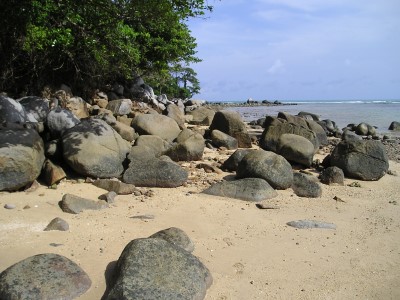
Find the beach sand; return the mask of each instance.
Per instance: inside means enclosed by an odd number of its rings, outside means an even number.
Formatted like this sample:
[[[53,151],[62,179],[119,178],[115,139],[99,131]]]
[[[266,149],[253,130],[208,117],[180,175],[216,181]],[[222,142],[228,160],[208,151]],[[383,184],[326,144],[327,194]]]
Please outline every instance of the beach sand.
[[[133,239],[147,237],[160,230],[176,226],[185,231],[195,244],[194,254],[210,269],[214,281],[207,293],[207,299],[400,299],[400,204],[400,176],[386,175],[377,182],[360,182],[361,187],[346,186],[356,180],[346,179],[345,186],[332,186],[322,185],[323,193],[321,198],[298,198],[291,189],[278,191],[279,197],[265,202],[280,209],[259,209],[252,203],[233,199],[212,196],[198,193],[209,185],[208,181],[234,177],[233,173],[206,173],[202,170],[191,168],[191,182],[186,186],[172,189],[142,188],[143,191],[152,190],[154,196],[117,196],[109,208],[98,211],[85,211],[77,215],[62,212],[58,204],[64,194],[69,193],[95,200],[105,191],[90,184],[67,180],[60,183],[57,190],[42,186],[31,192],[0,193],[0,271],[25,258],[40,253],[54,253],[66,256],[80,265],[92,279],[92,287],[78,299],[101,299],[106,289],[106,278],[127,243]],[[287,222],[301,219],[317,220],[337,224],[337,230],[321,229],[297,229],[287,226]],[[70,225],[69,232],[42,231],[54,217],[64,218]],[[207,149],[203,159],[210,163],[214,157],[227,158],[232,151],[219,154],[215,151]],[[390,169],[400,175],[400,164],[390,160]],[[16,208],[11,210],[3,208],[6,203],[16,204]],[[339,197],[343,202],[334,200],[335,196]],[[195,164],[186,162],[187,167]]]

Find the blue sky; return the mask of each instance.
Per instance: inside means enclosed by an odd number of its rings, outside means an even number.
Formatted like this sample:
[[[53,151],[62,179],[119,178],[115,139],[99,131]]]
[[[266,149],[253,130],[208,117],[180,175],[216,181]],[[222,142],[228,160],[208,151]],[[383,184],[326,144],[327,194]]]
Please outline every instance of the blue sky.
[[[190,20],[189,27],[198,44],[197,56],[204,61],[192,66],[198,74],[202,89],[194,98],[212,101],[246,100],[250,97],[257,100],[295,100],[400,99],[400,0],[231,0],[216,1],[209,0],[209,4],[214,6],[214,11],[204,19]]]

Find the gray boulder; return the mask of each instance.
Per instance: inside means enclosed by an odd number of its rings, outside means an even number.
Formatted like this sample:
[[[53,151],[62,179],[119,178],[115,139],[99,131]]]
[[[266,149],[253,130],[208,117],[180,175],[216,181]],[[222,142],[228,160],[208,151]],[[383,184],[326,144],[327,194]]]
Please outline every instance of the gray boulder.
[[[117,262],[113,277],[113,281],[109,292],[104,299],[109,300],[152,299],[166,299],[170,300],[191,299],[202,299],[205,297],[207,288],[212,284],[212,278],[210,272],[200,261],[200,260],[187,251],[178,246],[159,238],[148,238],[146,239],[137,239],[132,241],[126,246]]]
[[[108,207],[108,204],[103,201],[95,201],[88,199],[83,198],[70,194],[65,194],[59,204],[63,212],[74,214],[78,214],[83,211],[86,210],[99,210],[104,209]]]
[[[11,266],[0,274],[0,299],[22,299],[26,300],[47,299],[60,299],[71,300],[76,298],[85,293],[91,287],[91,281],[87,274],[77,264],[65,257],[57,254],[46,253],[29,257]]]
[[[212,123],[210,126],[210,131],[215,130],[219,130],[233,137],[236,132],[247,132],[246,126],[245,124],[242,120],[239,114],[239,113],[232,111],[218,111],[215,115]]]
[[[195,125],[201,125],[210,126],[215,115],[215,111],[211,109],[209,109],[205,107],[199,107],[195,109],[190,111],[186,111],[186,114],[192,116],[192,120],[188,123]]]
[[[362,140],[362,137],[358,135],[354,132],[349,130],[350,129],[345,129],[342,134],[341,139],[345,141],[351,141]]]
[[[28,115],[25,110],[23,106],[18,102],[11,98],[4,96],[0,95],[0,123],[6,122],[11,123],[39,122],[35,118],[34,120],[33,116]]]
[[[44,230],[45,231],[54,231],[52,230],[61,231],[68,231],[69,229],[69,224],[64,220],[58,217],[56,218],[55,218],[48,224]]]
[[[321,182],[328,185],[336,184],[339,185],[344,185],[344,175],[343,171],[339,168],[335,166],[331,167],[329,167],[325,169],[321,172],[320,179]]]
[[[116,132],[103,120],[89,118],[91,119],[85,119],[79,124],[67,130],[62,136],[63,154],[64,159],[73,170],[82,175],[98,178],[105,178],[118,177],[124,171],[123,164],[130,150],[130,146],[128,142],[122,139],[120,135]]]
[[[229,171],[236,171],[239,164],[243,157],[251,151],[255,151],[252,149],[237,149],[223,164],[221,168],[221,169]]]
[[[369,181],[378,180],[385,175],[389,168],[388,157],[385,149],[383,145],[380,141],[372,140],[361,140],[359,141],[343,141],[338,144],[331,153],[330,160],[331,166],[335,166],[343,170],[345,176],[352,178]]]
[[[40,97],[34,96],[27,96],[17,100],[24,108],[24,109],[27,114],[31,114],[37,121],[38,122],[45,122],[46,120],[47,114],[48,114],[50,110],[49,105],[49,100]]]
[[[243,200],[256,202],[273,198],[278,195],[276,191],[263,179],[259,178],[246,178],[233,181],[224,181],[211,185],[210,187],[203,191],[203,193],[211,195],[231,198]]]
[[[143,164],[150,160],[154,160],[158,154],[159,153],[156,153],[154,149],[144,145],[138,145],[132,147],[128,155],[129,165],[130,167],[135,166],[143,166]]]
[[[315,152],[319,147],[319,141],[316,134],[311,130],[305,127],[295,123],[288,122],[284,120],[268,116],[265,123],[265,129],[262,134],[260,140],[260,147],[265,150],[277,152],[277,148],[278,142],[280,138],[283,134],[295,134],[303,137],[309,140],[313,144]]]
[[[44,145],[42,140],[38,133],[35,130],[22,128],[18,129],[0,129],[0,190],[15,191],[31,183],[39,177],[45,159],[44,152]]]
[[[131,111],[132,105],[132,101],[129,99],[117,99],[119,100],[115,100],[109,101],[106,107],[106,109],[110,110],[113,114],[113,115],[117,116],[128,115]]]
[[[112,128],[125,140],[129,142],[133,142],[138,135],[134,132],[136,131],[131,127],[130,126],[118,121],[117,121],[111,125]]]
[[[169,104],[171,105],[168,105],[165,112],[167,116],[175,120],[178,125],[180,129],[182,129],[186,128],[185,123],[185,118],[184,114],[177,105],[173,104]]]
[[[161,155],[170,147],[170,143],[160,137],[156,135],[140,135],[135,141],[135,146],[142,146],[147,147],[152,149],[152,151],[157,157]]]
[[[136,162],[134,164],[130,164],[128,169],[125,172],[123,176],[123,182],[133,184],[142,187],[157,187],[170,188],[177,187],[182,185],[186,182],[188,177],[188,173],[178,165],[174,163],[155,158],[151,160],[134,161]]]
[[[175,245],[180,247],[189,252],[193,252],[194,250],[194,245],[190,238],[189,237],[184,231],[180,229],[175,227],[170,227],[172,228],[165,229],[157,232],[149,237],[150,238],[157,238],[162,239]]]
[[[318,144],[320,145],[324,145],[328,144],[328,142],[327,135],[324,129],[321,125],[316,122],[319,120],[313,120],[318,116],[314,115],[309,118],[311,119],[307,119],[304,117],[308,115],[298,116],[294,116],[287,113],[285,113],[279,112],[278,117],[279,118],[288,122],[296,124],[302,127],[307,128],[315,133],[316,136],[318,140]]]
[[[278,141],[277,146],[277,150],[276,152],[285,158],[289,161],[303,165],[306,167],[310,167],[313,161],[314,151],[314,145],[307,139],[301,136],[293,134],[282,134]]]
[[[238,140],[229,135],[219,130],[215,129],[211,131],[211,139],[213,144],[217,147],[224,147],[228,149],[229,150],[237,149],[238,147]]]
[[[298,113],[298,116],[303,117],[303,118],[309,116],[313,119],[312,120],[316,121],[320,121],[320,116],[313,113],[302,111]]]
[[[237,170],[237,178],[261,178],[265,180],[275,189],[286,189],[292,186],[293,179],[293,174],[291,164],[283,157],[270,151],[258,150],[249,152],[246,156],[245,155],[239,164]]]
[[[400,122],[393,121],[393,123],[392,121],[389,127],[388,130],[399,131],[400,131]]]
[[[205,146],[205,142],[203,136],[199,134],[185,128],[177,138],[178,143],[177,143],[163,153],[170,157],[174,161],[197,161],[202,159]]]
[[[156,135],[167,141],[171,142],[177,137],[181,130],[175,120],[166,116],[155,114],[140,114],[133,119],[132,123],[132,127],[141,135]]]
[[[128,195],[133,193],[136,189],[134,185],[125,183],[120,181],[108,179],[99,179],[93,182],[93,184],[97,187],[111,192],[112,191],[119,195]]]
[[[243,148],[251,148],[251,141],[250,136],[248,136],[246,125],[241,118],[239,113],[232,111],[220,111],[216,113],[210,126],[210,131],[218,130],[228,135],[237,139],[238,141],[238,147]],[[238,140],[237,136],[241,138]]]
[[[47,127],[54,138],[60,137],[64,131],[73,127],[80,123],[80,120],[69,110],[58,107],[49,112],[47,116],[46,123]]]
[[[316,178],[311,175],[307,175],[302,173],[294,173],[293,180],[292,188],[296,195],[300,197],[304,197],[315,198],[319,197],[322,195],[322,191],[321,187]]]
[[[311,120],[306,120],[307,126],[309,129],[315,133],[319,143],[319,145],[325,145],[329,144],[329,143],[326,131],[325,130],[320,124],[315,121]]]
[[[356,130],[356,134],[365,136],[368,135],[368,125],[365,123],[361,123],[357,125]]]

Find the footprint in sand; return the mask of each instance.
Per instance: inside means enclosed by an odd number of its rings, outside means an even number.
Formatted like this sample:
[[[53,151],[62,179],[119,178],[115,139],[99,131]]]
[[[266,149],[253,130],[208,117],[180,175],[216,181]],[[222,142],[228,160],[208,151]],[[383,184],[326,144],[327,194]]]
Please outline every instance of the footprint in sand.
[[[244,265],[242,263],[238,262],[239,263],[236,263],[232,266],[235,268],[236,274],[241,275],[239,274],[243,274],[244,270]]]

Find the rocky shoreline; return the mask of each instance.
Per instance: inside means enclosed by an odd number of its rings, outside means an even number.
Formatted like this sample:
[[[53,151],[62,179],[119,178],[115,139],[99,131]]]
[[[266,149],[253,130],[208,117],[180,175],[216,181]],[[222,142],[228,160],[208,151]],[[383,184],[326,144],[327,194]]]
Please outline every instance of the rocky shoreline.
[[[324,186],[344,186],[347,180],[358,180],[364,182],[377,181],[390,172],[389,160],[399,161],[399,140],[390,140],[377,136],[373,127],[365,123],[350,125],[342,130],[337,128],[333,120],[321,120],[311,113],[304,112],[296,116],[282,113],[246,124],[237,113],[220,109],[226,106],[208,104],[200,101],[175,99],[170,101],[164,96],[154,96],[147,87],[138,87],[137,99],[109,99],[103,92],[87,102],[65,90],[55,91],[49,99],[31,96],[18,99],[0,96],[0,187],[0,197],[25,192],[34,192],[43,185],[55,190],[69,179],[107,191],[95,200],[81,197],[78,192],[65,194],[54,203],[62,215],[76,215],[112,209],[116,197],[139,197],[144,203],[156,193],[150,189],[196,188],[196,193],[254,203],[279,198],[280,193],[290,190],[296,197],[310,199],[322,197]],[[142,238],[133,240],[126,245],[113,269],[109,286],[102,299],[173,299],[179,296],[188,299],[203,299],[212,285],[212,272],[192,252],[195,246],[186,232],[179,228],[171,227]],[[51,298],[61,294],[72,300],[84,294],[92,285],[91,278],[72,260],[60,255],[44,254],[29,257],[7,267],[0,275],[0,299],[8,299],[34,291],[38,297]],[[306,220],[287,222],[298,228],[336,228],[335,224]],[[70,225],[56,218],[46,226],[45,231],[70,231]],[[13,203],[4,203],[4,210],[14,211],[17,206]],[[282,105],[267,103],[248,103],[245,105]],[[163,274],[164,280],[157,280],[157,274]],[[47,282],[40,288],[36,288],[39,282]],[[163,264],[153,264],[162,258]],[[150,214],[142,220],[152,219]]]

